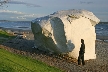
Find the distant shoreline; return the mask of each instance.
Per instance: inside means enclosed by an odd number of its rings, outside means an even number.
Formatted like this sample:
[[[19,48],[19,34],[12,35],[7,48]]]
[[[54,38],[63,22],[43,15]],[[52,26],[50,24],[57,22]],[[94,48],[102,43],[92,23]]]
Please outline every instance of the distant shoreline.
[[[104,36],[96,35],[96,39],[102,40],[103,41],[108,40],[108,36]]]
[[[9,30],[13,31],[11,32],[17,32],[15,31],[20,32],[32,32],[32,30],[24,29],[18,29],[8,28],[0,27],[0,29],[8,31]]]

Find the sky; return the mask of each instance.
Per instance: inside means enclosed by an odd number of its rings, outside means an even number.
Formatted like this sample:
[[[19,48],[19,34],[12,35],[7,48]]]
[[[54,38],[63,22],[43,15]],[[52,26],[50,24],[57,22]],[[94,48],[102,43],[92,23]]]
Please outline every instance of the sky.
[[[91,12],[102,21],[106,21],[104,22],[108,21],[108,0],[8,0],[10,1],[1,7],[0,8],[0,20],[4,20],[19,21],[30,21],[36,18],[48,15],[53,13],[57,11],[63,10],[76,9],[82,9],[87,10]]]

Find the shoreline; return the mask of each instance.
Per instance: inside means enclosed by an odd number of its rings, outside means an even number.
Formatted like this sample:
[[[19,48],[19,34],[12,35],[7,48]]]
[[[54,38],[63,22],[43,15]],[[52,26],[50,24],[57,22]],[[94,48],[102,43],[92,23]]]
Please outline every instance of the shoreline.
[[[19,38],[19,37],[29,40],[34,40],[34,34],[33,36],[32,30],[27,30],[19,29],[7,28],[2,28],[1,26],[0,30],[5,30],[6,32],[16,36]]]
[[[7,32],[12,34],[16,33],[23,34],[32,34],[33,36],[32,30],[20,29],[7,28],[0,27],[1,30],[5,30]],[[108,41],[108,36],[106,36],[96,35],[96,40]]]
[[[0,27],[1,30],[7,30],[5,31],[11,30],[9,31],[16,32],[16,31],[19,32],[33,32],[31,30],[27,29],[19,29],[7,28]]]
[[[108,36],[104,36],[96,35],[96,40],[108,41]]]

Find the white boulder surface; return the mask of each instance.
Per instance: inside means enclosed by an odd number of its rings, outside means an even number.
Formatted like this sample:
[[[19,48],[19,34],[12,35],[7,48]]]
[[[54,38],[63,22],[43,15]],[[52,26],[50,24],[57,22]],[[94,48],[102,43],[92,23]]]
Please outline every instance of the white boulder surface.
[[[69,56],[77,59],[79,55],[79,51],[81,46],[81,39],[84,39],[85,45],[85,56],[84,54],[85,60],[94,59],[96,59],[95,48],[95,42],[96,38],[95,27],[93,27],[101,21],[91,12],[86,10],[77,10],[73,9],[71,10],[64,10],[56,12],[54,12],[54,13],[44,17],[37,18],[31,22],[31,28],[34,35],[35,43],[35,47],[38,48],[42,49],[43,50],[49,50],[50,52],[54,52],[60,54],[68,54]]]

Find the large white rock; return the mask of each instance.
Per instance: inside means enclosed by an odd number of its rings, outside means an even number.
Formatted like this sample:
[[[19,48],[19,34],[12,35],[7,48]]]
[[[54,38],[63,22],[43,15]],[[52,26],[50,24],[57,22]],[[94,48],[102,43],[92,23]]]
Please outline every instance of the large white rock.
[[[78,57],[81,44],[81,39],[84,39],[85,45],[85,60],[94,59],[96,58],[95,49],[95,43],[96,37],[95,28],[94,26],[99,23],[100,20],[96,17],[93,13],[86,10],[76,10],[72,9],[74,10],[67,10],[59,11],[47,16],[43,17],[37,18],[31,22],[31,25],[32,31],[34,35],[35,43],[35,47],[38,48],[45,50],[47,50],[47,49],[51,51],[52,52],[61,53],[65,53],[63,54],[67,53],[69,56],[77,59]]]

